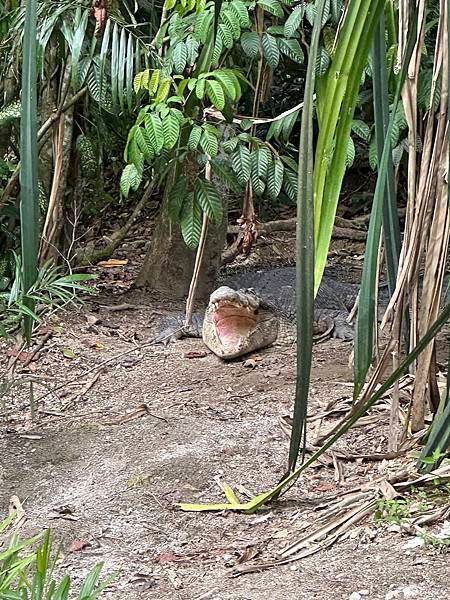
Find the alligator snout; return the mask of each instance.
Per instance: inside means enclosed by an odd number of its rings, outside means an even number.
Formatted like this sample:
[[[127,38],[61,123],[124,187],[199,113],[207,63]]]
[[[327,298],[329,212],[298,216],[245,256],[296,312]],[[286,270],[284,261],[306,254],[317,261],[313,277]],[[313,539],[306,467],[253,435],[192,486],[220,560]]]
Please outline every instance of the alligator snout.
[[[261,308],[260,300],[252,289],[246,289],[234,290],[226,286],[221,286],[211,295],[204,319],[202,335],[204,342],[212,352],[223,359],[231,359],[248,353],[254,350],[268,346],[276,341],[279,327],[279,322],[275,314],[265,307]]]

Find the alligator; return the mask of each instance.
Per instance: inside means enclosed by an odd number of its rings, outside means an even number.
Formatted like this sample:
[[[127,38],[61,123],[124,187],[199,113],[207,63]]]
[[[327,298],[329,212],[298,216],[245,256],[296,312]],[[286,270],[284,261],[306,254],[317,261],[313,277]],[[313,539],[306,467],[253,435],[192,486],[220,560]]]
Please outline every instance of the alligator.
[[[213,353],[225,360],[235,358],[276,343],[282,345],[295,342],[296,329],[295,324],[296,311],[295,300],[295,267],[280,267],[267,270],[241,272],[225,278],[221,282],[221,286],[212,293],[205,313],[194,313],[191,324],[184,328],[184,315],[171,316],[163,321],[163,329],[154,341],[159,342],[185,337],[202,337],[205,344]],[[350,311],[356,300],[359,288],[358,284],[346,283],[325,275],[317,295],[315,305],[315,328],[319,338],[330,336],[350,341],[353,337],[353,328],[347,321]]]

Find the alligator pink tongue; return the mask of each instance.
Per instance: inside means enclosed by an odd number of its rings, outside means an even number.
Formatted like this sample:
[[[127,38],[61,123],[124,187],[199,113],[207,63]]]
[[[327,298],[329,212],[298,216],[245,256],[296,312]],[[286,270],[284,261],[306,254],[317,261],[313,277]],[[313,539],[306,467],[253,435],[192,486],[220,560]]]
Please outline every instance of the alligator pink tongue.
[[[249,313],[242,314],[242,309],[234,307],[223,307],[214,312],[213,316],[213,320],[218,337],[223,346],[227,349],[237,349],[243,338],[245,339],[254,328],[255,324],[255,318]]]

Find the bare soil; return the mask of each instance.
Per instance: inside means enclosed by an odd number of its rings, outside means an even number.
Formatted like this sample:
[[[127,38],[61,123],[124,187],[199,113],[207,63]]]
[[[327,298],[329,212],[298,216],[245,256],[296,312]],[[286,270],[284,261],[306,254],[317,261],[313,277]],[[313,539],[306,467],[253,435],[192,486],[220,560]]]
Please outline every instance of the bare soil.
[[[169,308],[144,295],[127,291],[120,269],[105,291],[78,311],[59,315],[40,329],[51,336],[32,363],[19,367],[26,357],[17,355],[16,386],[3,400],[0,442],[0,515],[6,515],[11,495],[20,497],[28,518],[21,531],[24,535],[51,527],[65,550],[63,566],[76,580],[97,562],[105,562],[105,573],[118,572],[105,597],[117,600],[152,599],[214,600],[347,599],[355,592],[370,600],[396,598],[445,599],[449,593],[449,557],[426,545],[409,552],[402,547],[408,538],[398,527],[377,526],[372,516],[327,550],[297,562],[234,578],[231,569],[239,562],[276,559],[279,550],[296,540],[306,522],[314,522],[317,507],[337,494],[412,461],[410,456],[387,462],[355,461],[343,463],[340,482],[332,465],[312,467],[277,503],[253,515],[233,513],[184,513],[175,506],[179,502],[223,502],[218,477],[233,487],[242,498],[266,490],[280,479],[286,467],[288,440],[278,421],[291,412],[295,381],[294,349],[274,346],[255,356],[225,363],[206,351],[200,340],[184,340],[168,346],[143,346],[154,334],[159,315]],[[349,362],[351,344],[330,340],[315,347],[310,412],[312,416],[332,403],[348,403],[352,392]],[[366,453],[386,451],[387,412],[379,409],[370,423],[349,433],[339,444],[343,450]],[[27,380],[34,378],[39,422],[31,422]],[[4,343],[0,347],[0,368],[6,373],[14,358],[14,346]],[[318,423],[312,419],[308,435],[313,439]],[[102,364],[125,351],[129,353]],[[120,304],[123,310],[110,310]],[[138,308],[123,307],[125,302]]]

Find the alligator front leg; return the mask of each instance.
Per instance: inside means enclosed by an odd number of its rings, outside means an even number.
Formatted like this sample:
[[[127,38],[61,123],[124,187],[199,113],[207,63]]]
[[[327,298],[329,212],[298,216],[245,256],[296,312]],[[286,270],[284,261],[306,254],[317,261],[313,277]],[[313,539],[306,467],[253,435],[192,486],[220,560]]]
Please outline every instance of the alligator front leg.
[[[167,344],[186,337],[193,338],[201,338],[203,325],[204,315],[203,313],[194,313],[192,317],[191,323],[189,326],[185,326],[185,315],[180,313],[176,315],[165,317],[161,322],[160,331],[154,339],[154,343],[160,343]]]
[[[331,337],[343,340],[344,341],[350,341],[354,339],[354,328],[347,320],[349,312],[336,310],[318,309],[315,312],[315,323],[317,330],[317,341]]]

